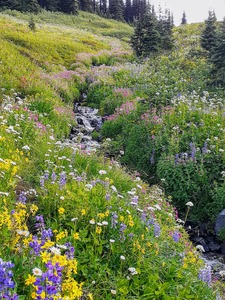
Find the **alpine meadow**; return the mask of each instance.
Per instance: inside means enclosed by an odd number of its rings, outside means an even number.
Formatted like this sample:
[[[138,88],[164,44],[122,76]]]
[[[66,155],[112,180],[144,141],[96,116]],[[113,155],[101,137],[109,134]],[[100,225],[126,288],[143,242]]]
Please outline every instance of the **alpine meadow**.
[[[44,299],[57,300],[214,300],[225,299],[225,271],[215,274],[214,269],[203,260],[205,248],[199,243],[191,242],[189,234],[189,224],[203,224],[212,232],[218,215],[225,207],[225,20],[219,23],[214,12],[210,11],[204,23],[188,24],[188,19],[176,28],[173,23],[173,13],[167,10],[156,13],[155,8],[144,1],[89,1],[31,1],[3,0],[0,6],[0,299],[19,300]],[[98,123],[95,127],[80,129],[87,121],[78,115],[82,108],[86,111],[98,112]],[[225,224],[217,237],[221,244],[225,243]],[[87,147],[90,139],[96,147]],[[88,129],[91,136],[86,137]]]

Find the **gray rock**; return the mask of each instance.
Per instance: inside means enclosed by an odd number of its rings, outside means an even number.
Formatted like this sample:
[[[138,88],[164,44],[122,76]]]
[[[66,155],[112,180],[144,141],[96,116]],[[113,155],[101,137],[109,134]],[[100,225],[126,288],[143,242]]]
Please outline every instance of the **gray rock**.
[[[221,230],[225,228],[225,209],[221,211],[216,220],[215,225],[215,232],[217,236],[218,236]]]

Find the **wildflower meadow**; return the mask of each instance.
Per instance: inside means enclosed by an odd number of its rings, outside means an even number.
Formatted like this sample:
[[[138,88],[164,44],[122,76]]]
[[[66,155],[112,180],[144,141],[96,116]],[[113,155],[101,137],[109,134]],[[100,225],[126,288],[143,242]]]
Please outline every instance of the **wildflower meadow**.
[[[198,183],[204,182],[204,194],[209,200],[213,188],[217,191],[213,198],[219,210],[223,189],[223,126],[223,104],[218,95],[206,94],[203,83],[195,92],[191,89],[203,78],[205,62],[203,58],[186,58],[191,52],[183,53],[173,61],[164,56],[141,63],[134,62],[134,56],[126,42],[133,29],[127,25],[113,21],[116,27],[103,31],[98,24],[105,21],[99,17],[89,31],[87,25],[90,15],[85,13],[77,19],[77,27],[71,19],[66,21],[62,14],[46,12],[34,17],[36,28],[34,33],[28,26],[29,14],[7,11],[0,14],[0,103],[1,107],[0,124],[0,298],[13,300],[46,299],[80,299],[117,300],[142,299],[181,299],[205,300],[215,299],[219,292],[217,281],[212,278],[212,270],[202,262],[199,251],[188,238],[178,214],[180,209],[193,216],[201,215],[196,209],[203,206],[202,200],[196,196],[203,192],[199,190]],[[73,109],[74,102],[84,98],[89,106],[97,107],[104,118],[103,129],[97,135],[108,140],[102,141],[102,150],[87,151],[67,140],[71,130],[76,124]],[[220,176],[216,186],[208,186],[209,176]],[[169,73],[165,74],[166,64],[172,64]],[[177,72],[178,59],[182,66]],[[176,78],[178,71],[181,77]]]

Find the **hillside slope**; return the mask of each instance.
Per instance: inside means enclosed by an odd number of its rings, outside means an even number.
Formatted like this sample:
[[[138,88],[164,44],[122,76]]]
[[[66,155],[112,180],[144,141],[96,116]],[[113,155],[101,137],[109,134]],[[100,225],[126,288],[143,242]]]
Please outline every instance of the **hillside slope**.
[[[8,299],[125,299],[215,299],[216,291],[211,288],[212,283],[210,269],[205,267],[183,229],[176,220],[176,212],[164,196],[162,190],[156,186],[150,187],[134,174],[126,174],[118,162],[105,158],[100,152],[87,152],[64,141],[72,127],[76,125],[73,110],[73,102],[88,88],[91,76],[108,75],[104,72],[113,65],[118,67],[132,58],[132,53],[118,40],[98,35],[66,26],[37,24],[37,32],[31,32],[27,24],[7,15],[0,14],[0,72],[1,108],[0,125],[0,199],[1,203],[0,224],[0,237],[2,242],[0,246],[0,297]],[[59,15],[51,14],[51,18],[59,21]],[[99,80],[95,86],[101,85]]]

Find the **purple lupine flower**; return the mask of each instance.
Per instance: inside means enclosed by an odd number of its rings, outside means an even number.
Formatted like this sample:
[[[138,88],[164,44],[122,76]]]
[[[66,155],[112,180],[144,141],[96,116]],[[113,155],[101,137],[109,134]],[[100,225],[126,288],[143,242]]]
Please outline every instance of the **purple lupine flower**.
[[[57,176],[55,172],[53,172],[51,176],[52,183],[51,181],[52,184],[55,183],[55,182],[57,178]]]
[[[33,249],[30,252],[30,254],[35,254],[33,255],[39,256],[41,251],[41,245],[37,237],[38,236],[33,236],[32,241],[29,243],[29,247]]]
[[[160,236],[160,232],[161,230],[159,224],[155,223],[157,224],[154,224],[154,233],[155,237],[159,237]]]
[[[39,295],[44,291],[46,292],[46,296],[48,296],[44,299],[53,299],[53,297],[50,297],[55,295],[61,291],[62,275],[63,267],[60,267],[58,263],[54,265],[51,264],[53,263],[49,261],[46,265],[45,263],[46,268],[47,268],[46,272],[42,273],[41,277],[37,278],[34,284],[35,285],[37,290],[36,293]],[[37,299],[39,299],[38,295]]]
[[[133,205],[138,205],[138,196],[133,196],[132,199],[133,200],[129,203]]]
[[[173,233],[172,237],[175,242],[178,242],[180,238],[179,230],[178,232],[177,230]]]
[[[146,223],[148,227],[148,228],[152,225],[156,224],[154,223],[154,219],[149,219],[149,221],[148,219]]]
[[[105,197],[107,201],[109,201],[111,197],[110,194],[106,194]]]
[[[112,214],[111,222],[111,226],[112,228],[116,227],[117,223],[118,223],[117,218],[118,220],[118,216],[114,211]]]
[[[194,160],[196,153],[197,150],[194,143],[191,142],[190,144],[191,152],[191,158]]]
[[[44,242],[47,240],[50,240],[53,235],[52,231],[49,227],[49,229],[45,230],[47,229],[43,229],[42,232],[41,240]]]
[[[203,147],[202,148],[202,153],[205,154],[206,154],[208,149],[207,146],[208,148],[207,142],[205,142]]]
[[[120,234],[120,240],[123,241],[125,240],[124,230],[125,231],[127,227],[124,223],[123,223],[120,224],[120,230],[119,228]]]
[[[47,170],[45,171],[43,176],[45,180],[48,180],[49,178],[49,171]]]
[[[155,163],[155,151],[153,148],[152,153],[152,154],[150,158],[150,163],[153,164]]]
[[[22,191],[21,192],[19,196],[19,202],[23,204],[25,204],[27,199],[26,194],[26,192]]]
[[[200,270],[198,276],[198,278],[208,284],[208,286],[211,286],[212,280],[212,273],[211,266],[205,266],[205,268],[201,269]]]
[[[9,261],[10,262],[4,262],[0,257],[0,298],[3,299],[14,299],[14,300],[18,299],[18,296],[16,294],[12,294],[12,290],[15,286],[15,284],[13,280],[12,279],[13,273],[11,269],[14,267],[14,264]]]
[[[61,190],[66,183],[66,173],[64,172],[63,171],[60,175],[60,181],[59,182],[60,188]]]
[[[40,180],[40,184],[41,188],[44,188],[45,180],[43,176],[41,176]]]
[[[36,216],[36,222],[35,227],[41,231],[45,228],[45,226],[44,219],[42,215],[38,215],[40,216]]]
[[[146,222],[147,215],[144,211],[141,215],[141,220],[144,222]]]
[[[175,165],[179,163],[179,154],[175,154],[175,162],[174,160]]]

